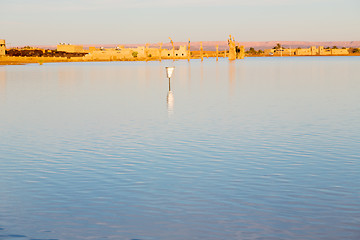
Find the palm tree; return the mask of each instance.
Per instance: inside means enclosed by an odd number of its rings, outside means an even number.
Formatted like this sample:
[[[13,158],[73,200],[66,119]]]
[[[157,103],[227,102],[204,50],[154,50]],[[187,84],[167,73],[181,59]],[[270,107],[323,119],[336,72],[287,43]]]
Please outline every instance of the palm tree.
[[[278,44],[272,49],[281,49],[281,47],[282,47],[280,43],[276,43]]]

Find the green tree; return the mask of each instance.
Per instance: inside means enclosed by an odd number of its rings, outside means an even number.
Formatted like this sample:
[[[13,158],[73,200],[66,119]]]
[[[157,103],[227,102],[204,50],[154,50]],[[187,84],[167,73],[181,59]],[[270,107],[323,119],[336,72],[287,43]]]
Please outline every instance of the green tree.
[[[138,52],[134,51],[136,52],[132,52],[132,56],[135,58],[137,58]]]
[[[332,49],[338,49],[338,47],[337,46],[333,46]]]

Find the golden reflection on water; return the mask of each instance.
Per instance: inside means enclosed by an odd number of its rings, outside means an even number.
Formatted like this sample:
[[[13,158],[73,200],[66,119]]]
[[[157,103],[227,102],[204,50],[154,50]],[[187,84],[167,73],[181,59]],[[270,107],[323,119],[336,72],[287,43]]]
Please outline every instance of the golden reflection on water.
[[[184,73],[184,77],[185,77],[187,81],[184,81],[184,82],[186,85],[188,90],[190,91],[191,87],[191,64],[189,61],[188,64],[186,71],[188,71]]]
[[[204,64],[205,63],[201,62],[201,66],[200,70],[201,76],[201,85],[203,83],[204,75]]]
[[[188,82],[192,81],[191,80],[191,65],[189,61],[188,66]]]
[[[1,101],[5,100],[6,88],[6,72],[5,68],[0,68],[0,97]]]
[[[2,201],[2,208],[8,210],[3,222],[6,228],[24,223],[21,219],[35,220],[39,224],[27,224],[19,233],[39,239],[73,239],[100,238],[132,239],[149,234],[149,228],[156,227],[151,233],[154,239],[174,236],[174,223],[182,221],[181,229],[196,229],[180,236],[176,239],[200,238],[219,239],[263,238],[270,237],[291,239],[299,236],[298,231],[292,228],[292,222],[300,222],[299,227],[310,233],[302,238],[339,238],[358,226],[356,212],[360,207],[353,190],[358,187],[358,159],[360,110],[356,103],[360,101],[360,82],[357,75],[359,61],[345,61],[334,58],[333,62],[314,58],[284,59],[250,59],[234,62],[209,62],[177,63],[169,92],[163,65],[136,63],[82,63],[77,66],[64,64],[0,68],[0,94],[6,90],[7,106],[0,100],[2,118],[0,128],[2,135],[0,159],[11,159],[0,166],[1,183],[0,196],[11,196],[18,201]],[[71,214],[84,221],[70,222],[63,236],[60,222],[68,221]],[[71,200],[79,197],[85,208],[80,208]],[[99,233],[91,228],[99,222],[103,223]],[[340,217],[338,225],[329,220],[335,214]],[[196,209],[192,217],[181,213],[190,209]],[[23,213],[17,211],[19,205],[28,206]],[[89,213],[102,213],[96,218],[88,218]],[[330,213],[319,220],[317,212]],[[59,211],[53,213],[54,203],[60,204]],[[176,114],[174,114],[174,93],[177,97]],[[199,185],[193,182],[194,176],[202,180]],[[150,225],[135,224],[149,219]],[[43,229],[55,230],[38,236]],[[295,215],[283,214],[284,207]],[[109,215],[109,210],[115,209],[119,214]],[[303,209],[301,216],[296,215],[299,208]],[[211,230],[198,233],[198,228]],[[307,223],[318,221],[317,227]],[[230,221],[239,222],[241,229]],[[203,206],[199,206],[198,199],[203,200]],[[20,176],[14,169],[23,170]],[[33,199],[33,191],[40,195]],[[330,229],[318,228],[335,225]],[[186,84],[191,82],[191,92]],[[176,205],[178,210],[169,212]],[[304,177],[313,178],[303,182]],[[168,114],[165,109],[165,94]],[[107,204],[103,204],[105,199],[110,199]],[[329,229],[334,231],[324,236]],[[63,95],[66,90],[72,94]],[[234,95],[227,99],[233,90]]]
[[[229,91],[230,95],[233,95],[235,86],[236,70],[236,65],[235,67],[236,62],[234,61],[229,61]]]
[[[61,88],[68,89],[73,89],[77,86],[79,85],[83,78],[82,74],[80,74],[80,72],[71,67],[60,67],[58,70],[58,77],[59,85]]]

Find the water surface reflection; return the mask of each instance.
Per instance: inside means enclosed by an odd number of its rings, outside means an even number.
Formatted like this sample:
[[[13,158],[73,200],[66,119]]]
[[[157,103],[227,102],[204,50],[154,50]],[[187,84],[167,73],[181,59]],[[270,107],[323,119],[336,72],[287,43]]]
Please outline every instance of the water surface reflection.
[[[0,67],[0,102],[5,100],[6,94],[6,68],[2,67]]]
[[[360,101],[358,71],[360,58],[335,57],[299,58],[251,58],[233,62],[211,59],[204,61],[175,61],[176,70],[170,89],[164,71],[169,62],[136,62],[70,63],[0,67],[0,95],[6,90],[6,101],[2,101],[0,109],[0,238],[10,239],[16,235],[26,239],[255,239],[355,239],[359,236],[360,202],[360,154],[360,109],[356,103]],[[176,93],[176,112],[173,104]]]

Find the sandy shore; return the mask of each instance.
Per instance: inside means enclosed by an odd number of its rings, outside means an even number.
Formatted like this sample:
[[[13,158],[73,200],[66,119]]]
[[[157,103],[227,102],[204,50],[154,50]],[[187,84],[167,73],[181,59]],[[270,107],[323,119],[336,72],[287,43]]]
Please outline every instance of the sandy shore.
[[[62,57],[20,57],[4,56],[0,56],[0,65],[21,65],[35,63],[39,64],[48,63],[71,62],[98,62],[121,61],[159,61],[159,58],[135,59],[111,60],[89,60],[82,57],[74,57],[70,58]],[[216,53],[209,51],[204,51],[203,56],[205,58],[211,58],[216,57]],[[270,56],[259,55],[249,55],[245,57],[281,57],[277,55]],[[195,50],[191,59],[200,59],[200,54]],[[330,55],[327,57],[344,56],[360,56],[360,53],[356,54],[342,55]],[[174,60],[187,60],[187,58],[177,58]],[[223,54],[219,54],[219,58],[223,58],[225,54],[221,53]],[[164,60],[172,60],[172,57],[167,59],[161,59]],[[304,56],[290,56],[293,57],[306,57]],[[283,57],[289,57],[284,55],[283,55]],[[318,57],[316,56],[310,56],[313,57]]]
[[[129,59],[107,60],[103,60],[97,59],[95,60],[85,59],[82,57],[74,57],[70,58],[62,57],[17,57],[7,56],[4,56],[0,57],[0,65],[21,65],[35,63],[39,64],[48,63],[70,62],[100,62],[121,61],[159,61],[159,59],[157,58],[133,58]],[[175,58],[175,60],[185,60],[188,58]],[[162,60],[172,60],[172,58],[162,58]],[[192,57],[192,59],[199,58],[201,57]]]

